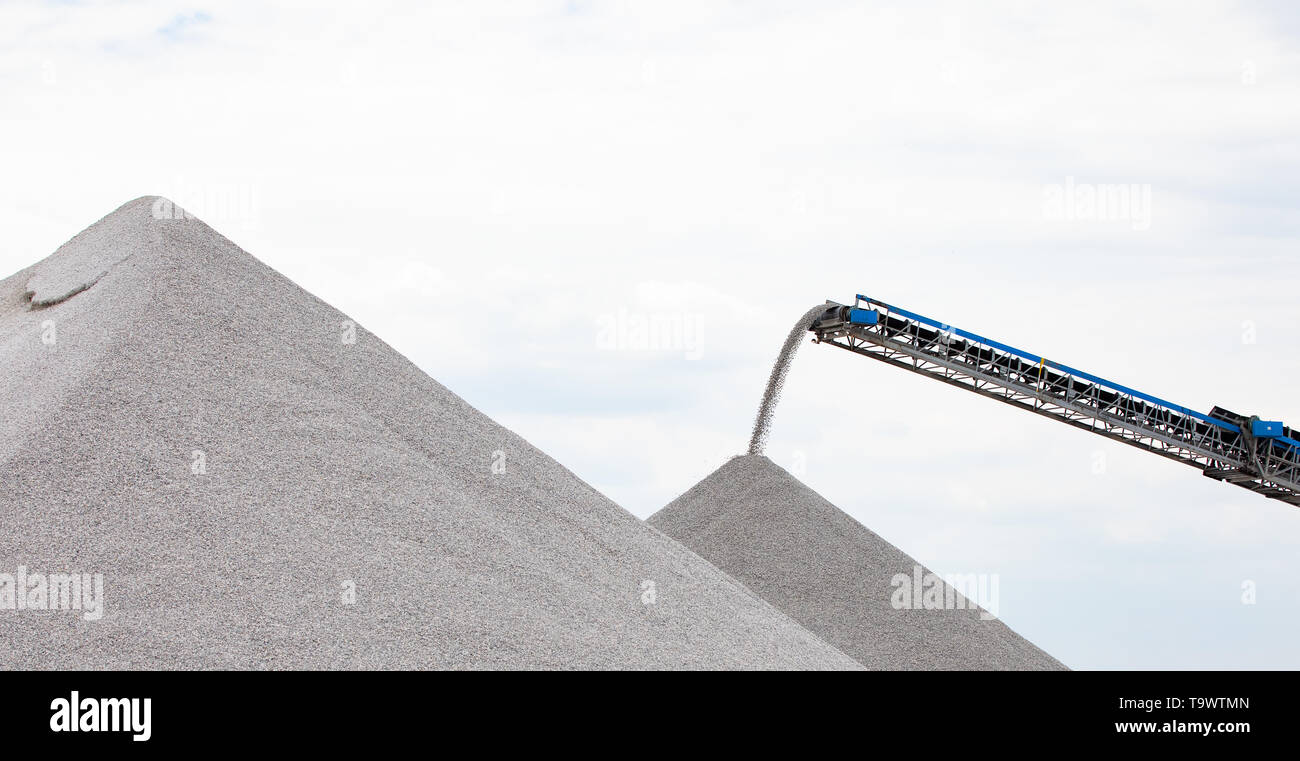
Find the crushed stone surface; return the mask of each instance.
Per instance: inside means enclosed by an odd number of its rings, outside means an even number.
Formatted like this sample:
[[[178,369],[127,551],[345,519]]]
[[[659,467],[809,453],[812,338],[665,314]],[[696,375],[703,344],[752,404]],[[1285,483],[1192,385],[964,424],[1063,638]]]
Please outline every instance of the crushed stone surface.
[[[869,669],[927,670],[1058,670],[1066,667],[996,619],[988,620],[966,598],[962,608],[925,609],[922,604],[899,609],[894,604],[896,574],[917,578],[916,561],[847,515],[765,456],[737,456],[648,519],[649,523],[688,547]],[[929,571],[921,567],[921,580]]]
[[[127,203],[44,260],[0,282],[0,525],[0,572],[103,574],[105,611],[98,621],[67,610],[0,610],[0,668],[47,669],[858,668],[858,664],[677,542],[630,515],[529,443],[476,410],[358,325],[350,343],[348,318],[250,256],[197,219],[153,217],[154,196]]]

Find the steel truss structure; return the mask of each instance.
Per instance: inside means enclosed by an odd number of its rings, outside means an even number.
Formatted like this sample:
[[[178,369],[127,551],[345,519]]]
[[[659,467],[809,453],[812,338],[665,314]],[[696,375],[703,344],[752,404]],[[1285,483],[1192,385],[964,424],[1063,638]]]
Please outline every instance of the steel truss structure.
[[[1300,442],[1293,431],[1278,423],[1260,423],[1258,417],[1241,416],[1215,406],[1208,416],[1096,376],[858,294],[853,308],[828,301],[826,312],[809,327],[817,343],[825,343],[887,363],[1199,468],[1203,474],[1294,505],[1300,505]]]

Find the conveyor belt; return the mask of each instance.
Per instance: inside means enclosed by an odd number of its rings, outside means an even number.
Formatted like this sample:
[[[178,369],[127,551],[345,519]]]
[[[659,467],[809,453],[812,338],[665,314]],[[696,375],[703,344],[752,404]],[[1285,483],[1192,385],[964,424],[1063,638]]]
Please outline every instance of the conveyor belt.
[[[1300,443],[1295,432],[1281,424],[1241,415],[1216,407],[1207,415],[1062,364],[859,294],[852,308],[829,301],[825,312],[809,328],[818,341],[876,359],[1197,467],[1204,475],[1300,506]]]

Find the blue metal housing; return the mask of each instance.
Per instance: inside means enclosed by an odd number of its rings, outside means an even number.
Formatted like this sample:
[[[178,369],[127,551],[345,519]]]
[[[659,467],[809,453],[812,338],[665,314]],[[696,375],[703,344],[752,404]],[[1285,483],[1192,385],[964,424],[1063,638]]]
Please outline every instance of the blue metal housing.
[[[1273,421],[1253,420],[1251,424],[1251,432],[1253,436],[1261,438],[1276,438],[1284,436],[1284,424],[1280,421]]]
[[[879,312],[872,310],[857,308],[852,308],[849,314],[849,322],[853,324],[866,325],[876,325],[879,321]]]

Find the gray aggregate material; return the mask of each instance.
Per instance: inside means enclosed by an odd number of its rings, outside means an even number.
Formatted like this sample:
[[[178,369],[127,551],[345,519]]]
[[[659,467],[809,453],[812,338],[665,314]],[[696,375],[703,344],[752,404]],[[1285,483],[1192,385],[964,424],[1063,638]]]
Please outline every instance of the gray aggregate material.
[[[788,373],[799,347],[809,337],[808,328],[814,319],[826,309],[826,305],[822,304],[811,308],[797,320],[787,335],[770,372],[753,426],[748,452],[751,455],[763,455],[770,433],[776,407],[779,401]]]
[[[1066,667],[996,619],[986,620],[972,602],[955,593],[969,607],[928,609],[913,595],[913,607],[896,608],[894,577],[899,574],[915,579],[917,562],[845,513],[763,455],[737,456],[648,519],[649,523],[696,552],[784,612],[870,669],[913,670],[1060,670]],[[922,567],[919,573],[922,582],[929,570]]]
[[[354,343],[345,342],[348,318],[267,267],[197,219],[154,219],[150,196],[128,203],[37,264],[0,281],[0,524],[0,571],[103,573],[105,615],[95,622],[67,610],[0,610],[0,669],[147,669],[706,668],[845,669],[859,665],[686,548],[627,513],[551,458],[466,403],[358,325]]]

